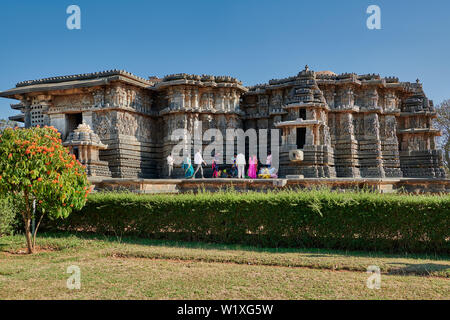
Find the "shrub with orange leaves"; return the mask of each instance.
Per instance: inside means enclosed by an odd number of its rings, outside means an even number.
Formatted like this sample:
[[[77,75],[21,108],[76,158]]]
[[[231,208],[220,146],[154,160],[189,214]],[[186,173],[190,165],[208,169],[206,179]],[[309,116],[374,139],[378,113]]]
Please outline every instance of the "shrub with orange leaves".
[[[27,129],[5,129],[0,136],[0,192],[13,196],[13,201],[17,201],[17,207],[23,207],[22,216],[24,221],[28,252],[32,253],[34,249],[37,231],[43,216],[48,215],[51,219],[58,218],[65,218],[74,210],[80,210],[85,204],[90,185],[87,179],[85,168],[69,153],[68,149],[61,144],[60,133],[53,127],[36,127]],[[33,234],[31,234],[31,221],[33,217],[33,203],[36,199],[37,208],[40,213],[39,221]]]

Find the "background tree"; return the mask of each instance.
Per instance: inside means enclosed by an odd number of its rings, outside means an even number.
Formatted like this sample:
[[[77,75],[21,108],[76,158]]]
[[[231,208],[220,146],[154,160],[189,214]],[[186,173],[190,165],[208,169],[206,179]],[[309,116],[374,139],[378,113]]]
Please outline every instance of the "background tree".
[[[19,124],[15,121],[13,121],[5,119],[0,119],[0,132],[6,129],[7,128],[13,128],[18,126]]]
[[[33,253],[35,247],[37,230],[45,214],[52,218],[66,218],[73,209],[80,209],[85,205],[88,192],[90,191],[85,169],[75,157],[69,153],[68,149],[62,146],[60,135],[54,127],[35,127],[30,129],[10,128],[5,129],[0,136],[0,193],[11,195],[14,205],[19,208],[25,225],[25,231],[28,253]],[[36,204],[40,217],[33,233],[31,229],[31,221],[33,217],[33,202]]]
[[[438,116],[435,121],[437,126],[442,132],[442,136],[438,139],[440,146],[444,152],[444,159],[447,172],[449,172],[450,168],[450,99],[443,101],[440,105],[436,107],[436,109]]]

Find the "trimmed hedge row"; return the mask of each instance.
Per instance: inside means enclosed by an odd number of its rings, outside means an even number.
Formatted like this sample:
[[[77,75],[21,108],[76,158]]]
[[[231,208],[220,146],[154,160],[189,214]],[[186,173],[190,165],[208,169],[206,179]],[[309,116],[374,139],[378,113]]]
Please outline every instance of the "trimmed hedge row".
[[[127,193],[102,193],[90,195],[86,207],[80,212],[74,212],[66,221],[52,221],[53,227],[58,229],[91,231],[119,235],[134,235],[152,238],[195,241],[209,241],[227,243],[237,243],[275,247],[314,247],[355,250],[376,250],[388,252],[417,252],[450,253],[450,196],[381,195],[374,193],[339,193],[327,191],[306,191],[302,192],[257,193],[238,193],[234,192],[167,195],[138,195]]]
[[[21,224],[20,215],[17,211],[12,204],[11,199],[7,197],[1,196],[0,199],[0,236],[9,235],[13,234],[20,228]]]

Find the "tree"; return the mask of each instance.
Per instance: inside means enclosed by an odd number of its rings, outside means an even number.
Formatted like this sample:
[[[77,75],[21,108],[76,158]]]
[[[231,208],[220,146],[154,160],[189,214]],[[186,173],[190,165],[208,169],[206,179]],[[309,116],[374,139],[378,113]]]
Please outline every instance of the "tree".
[[[448,172],[450,169],[450,99],[447,100],[443,101],[440,105],[436,107],[437,115],[438,115],[435,121],[437,127],[442,131],[442,135],[439,140],[439,143],[442,148],[444,152],[444,161]]]
[[[4,119],[0,119],[0,132],[5,130],[7,128],[13,128],[19,125],[18,124],[18,123],[14,121]]]
[[[6,128],[0,136],[0,192],[11,196],[13,202],[20,210],[25,226],[25,233],[28,253],[33,253],[35,247],[37,231],[44,215],[48,215],[51,219],[58,218],[66,218],[73,209],[80,210],[85,204],[90,187],[84,166],[61,144],[60,134],[54,127],[35,127],[27,129],[15,128]],[[33,217],[33,202],[41,215],[33,233],[31,229],[31,221]]]

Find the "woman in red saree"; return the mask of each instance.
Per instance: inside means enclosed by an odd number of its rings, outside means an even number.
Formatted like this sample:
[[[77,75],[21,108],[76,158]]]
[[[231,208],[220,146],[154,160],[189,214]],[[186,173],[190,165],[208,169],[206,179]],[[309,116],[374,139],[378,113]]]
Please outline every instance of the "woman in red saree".
[[[221,154],[215,154],[213,159],[212,166],[213,174],[213,178],[217,178],[221,177],[219,175],[218,165],[219,155]]]

